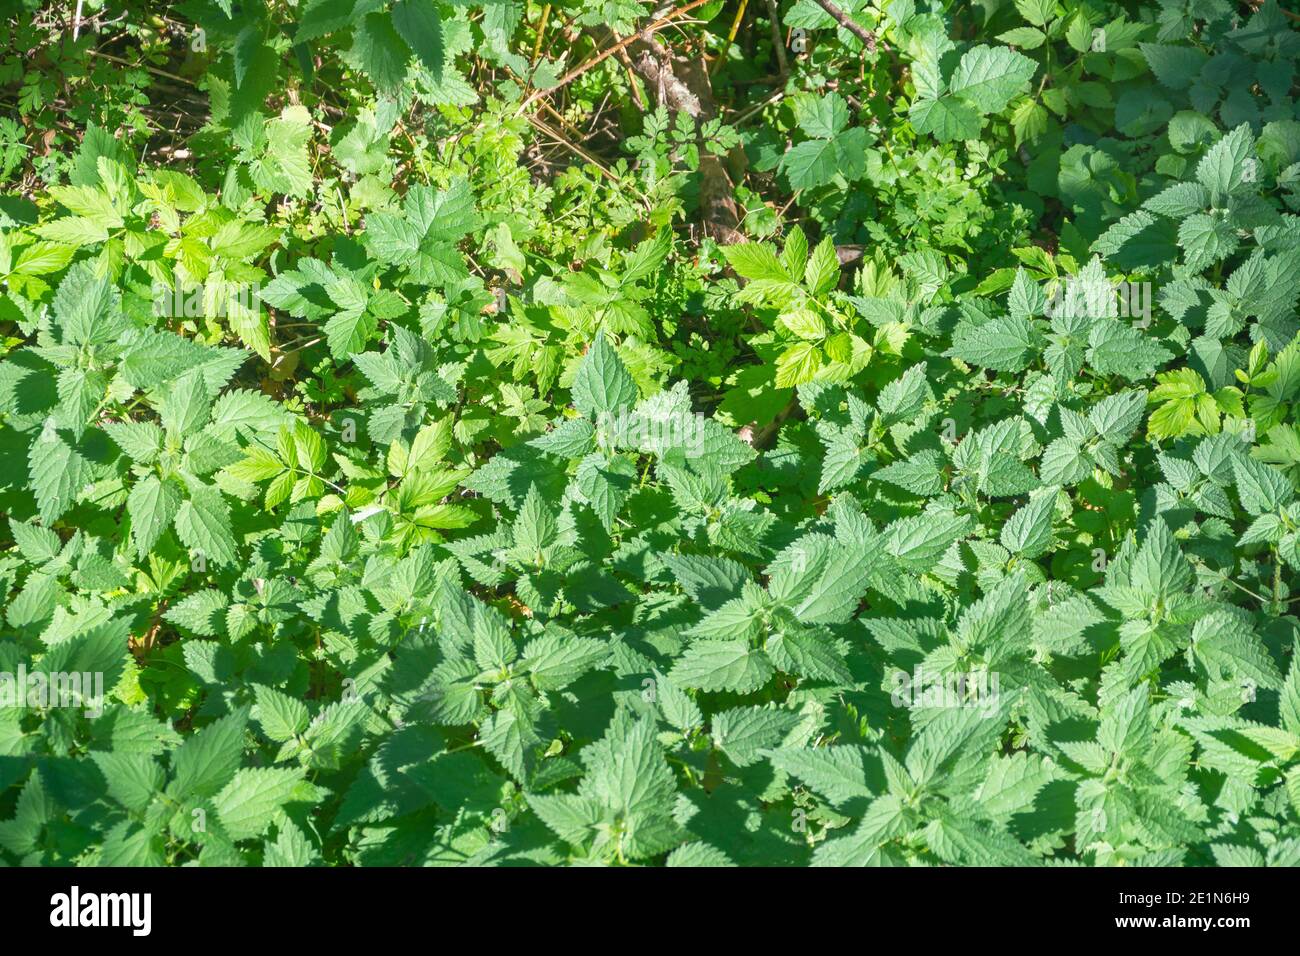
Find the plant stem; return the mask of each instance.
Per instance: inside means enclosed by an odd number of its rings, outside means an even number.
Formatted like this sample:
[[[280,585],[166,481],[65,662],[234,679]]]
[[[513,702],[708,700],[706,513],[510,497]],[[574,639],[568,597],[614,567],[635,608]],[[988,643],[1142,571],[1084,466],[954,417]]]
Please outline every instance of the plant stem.
[[[622,40],[566,73],[553,87],[543,90],[536,90],[522,101],[515,114],[520,115],[539,98],[562,88],[595,66],[624,49],[638,39],[648,37],[656,31],[679,17],[712,0],[691,0],[656,20],[642,30]]]
[[[537,29],[537,35],[531,59],[531,65],[535,65],[539,57],[547,22],[551,11],[551,4],[547,3],[543,9]]]
[[[716,75],[725,61],[731,45],[734,41],[740,25],[746,12],[748,0],[741,0],[734,19],[721,51],[709,71],[711,76]]]
[[[1281,577],[1282,565],[1280,554],[1275,544],[1273,551],[1274,571],[1273,578],[1271,610],[1274,616],[1281,616],[1283,607],[1282,592],[1282,581]]]
[[[845,29],[852,33],[862,41],[868,52],[875,52],[877,41],[874,33],[868,30],[849,17],[846,13],[830,0],[816,0],[819,6],[834,19]]]

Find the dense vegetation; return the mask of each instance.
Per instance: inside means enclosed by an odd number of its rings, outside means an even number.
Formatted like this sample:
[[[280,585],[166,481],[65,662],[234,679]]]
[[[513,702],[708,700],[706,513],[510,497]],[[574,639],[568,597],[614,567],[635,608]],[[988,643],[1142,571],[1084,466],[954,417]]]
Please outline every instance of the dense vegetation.
[[[1300,451],[1300,113],[1296,99],[1300,17],[1275,4],[1224,0],[696,0],[654,8],[635,0],[189,0],[16,0],[0,25],[0,684],[0,862],[51,865],[721,864],[1294,865],[1300,862]]]

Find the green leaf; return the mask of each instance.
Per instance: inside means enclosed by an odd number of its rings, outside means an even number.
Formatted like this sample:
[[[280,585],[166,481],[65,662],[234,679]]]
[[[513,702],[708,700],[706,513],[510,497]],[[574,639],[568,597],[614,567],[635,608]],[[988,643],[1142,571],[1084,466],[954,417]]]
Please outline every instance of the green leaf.
[[[733,269],[742,277],[752,280],[793,281],[771,246],[764,243],[743,243],[721,247],[723,254]]]
[[[257,704],[257,714],[256,719],[264,735],[273,741],[280,742],[291,740],[306,730],[310,717],[306,703],[260,683],[253,686]]]
[[[1234,252],[1239,244],[1239,240],[1230,222],[1221,216],[1199,213],[1186,218],[1179,227],[1178,242],[1184,251],[1187,267],[1194,272],[1200,271],[1206,267],[1222,260]]]
[[[349,25],[353,20],[357,6],[356,0],[308,0],[303,6],[294,37],[294,43],[302,43],[326,35]]]
[[[1039,346],[1039,335],[1028,319],[1008,316],[994,319],[977,326],[960,326],[954,334],[952,348],[949,353],[971,364],[1004,371],[1019,371],[1026,367]]]
[[[1028,503],[1015,512],[1003,526],[1000,538],[1001,544],[1011,552],[1031,560],[1040,556],[1048,549],[1052,541],[1052,521],[1059,489],[1053,486],[1031,492]]]
[[[292,798],[305,773],[304,768],[240,768],[230,781],[212,800],[219,819],[231,840],[243,840],[262,836],[271,825],[278,810]]]
[[[1294,490],[1289,481],[1276,469],[1244,454],[1239,454],[1232,459],[1233,470],[1239,497],[1243,506],[1250,515],[1258,515],[1279,510],[1294,498]]]
[[[949,142],[973,139],[979,135],[981,125],[979,113],[970,103],[951,94],[945,94],[934,99],[920,98],[913,102],[909,112],[909,118],[918,133],[933,135],[941,142]]]
[[[1104,319],[1094,324],[1088,337],[1087,363],[1102,375],[1115,375],[1131,382],[1148,378],[1161,366],[1175,357],[1170,351],[1131,326],[1117,319]]]
[[[324,324],[324,329],[331,354],[338,361],[343,361],[355,354],[364,351],[368,342],[378,329],[378,319],[363,307],[361,310],[350,310],[336,313]]]
[[[838,806],[858,798],[871,798],[877,794],[869,785],[867,770],[871,755],[864,747],[853,745],[810,748],[786,748],[770,751],[768,756],[773,766],[795,777],[817,793]]]
[[[51,427],[52,422],[41,431],[31,447],[29,458],[30,466],[30,482],[42,520],[50,524],[63,514],[91,478],[92,468],[86,458],[65,439],[64,434]]]
[[[712,726],[713,742],[735,765],[743,767],[759,762],[763,751],[778,744],[795,726],[800,720],[800,714],[766,707],[754,706],[723,711],[715,715]]]
[[[352,45],[343,57],[352,66],[364,73],[380,92],[392,92],[398,89],[406,77],[407,62],[411,49],[396,28],[396,18],[384,13],[371,12],[354,25]],[[411,26],[416,18],[408,16],[403,22]]]
[[[1216,612],[1197,621],[1192,634],[1192,647],[1197,658],[1222,677],[1251,681],[1254,687],[1276,690],[1283,686],[1283,678],[1260,638],[1242,617],[1224,612]]]
[[[1014,96],[1027,90],[1029,82],[1038,67],[1033,60],[1008,48],[1002,47],[975,46],[964,54],[949,82],[949,90],[968,101],[983,114],[1000,112]]]
[[[765,653],[750,648],[742,642],[720,641],[696,641],[683,653],[669,675],[672,682],[680,686],[708,691],[729,690],[738,693],[749,693],[765,683],[775,671]]]
[[[193,484],[189,490],[189,496],[180,506],[176,513],[175,524],[177,534],[183,544],[195,554],[201,553],[204,557],[219,565],[231,565],[235,563],[237,550],[229,511],[219,491],[212,487]]]
[[[789,346],[777,359],[775,384],[777,388],[789,388],[811,381],[821,366],[822,356],[819,347],[815,344],[807,342],[798,342]]]
[[[804,274],[804,281],[814,296],[824,295],[835,287],[840,275],[840,265],[834,244],[828,236],[817,246],[807,264]]]
[[[586,417],[593,420],[600,415],[613,415],[631,408],[638,399],[639,393],[635,382],[613,347],[608,342],[602,332],[597,334],[579,366],[571,388],[574,406]]]
[[[203,798],[213,795],[231,781],[239,767],[244,747],[244,732],[248,715],[247,709],[237,710],[205,727],[186,739],[172,754],[173,786],[178,796],[183,799]]]
[[[137,464],[150,464],[157,459],[162,450],[164,437],[162,430],[156,425],[150,422],[125,421],[105,423],[104,429],[121,449]]]
[[[1225,197],[1236,192],[1245,185],[1256,181],[1257,172],[1250,164],[1257,163],[1254,157],[1254,141],[1248,124],[1242,124],[1222,138],[1208,150],[1196,167],[1196,179],[1215,197]]]
[[[433,0],[398,0],[391,9],[392,22],[396,30],[411,48],[436,80],[441,79],[444,63],[444,55],[441,22]]]
[[[182,504],[182,495],[173,482],[160,480],[156,475],[149,475],[133,486],[127,500],[127,512],[131,520],[131,536],[137,555],[143,556],[148,554],[178,514]]]
[[[887,482],[898,486],[916,495],[932,496],[940,493],[944,486],[944,477],[942,471],[944,457],[936,451],[922,451],[904,461],[896,462],[871,474],[873,480]]]

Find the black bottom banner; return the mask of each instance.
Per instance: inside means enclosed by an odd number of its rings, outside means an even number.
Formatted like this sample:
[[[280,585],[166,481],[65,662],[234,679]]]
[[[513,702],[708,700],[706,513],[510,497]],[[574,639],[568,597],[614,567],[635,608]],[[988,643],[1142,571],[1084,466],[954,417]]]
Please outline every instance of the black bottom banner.
[[[680,921],[687,940],[697,927],[713,938],[754,936],[771,943],[772,933],[807,934],[810,917],[859,924],[865,938],[925,940],[984,931],[991,938],[1083,941],[1100,937],[1186,940],[1191,934],[1227,946],[1241,934],[1286,932],[1296,925],[1300,886],[1291,870],[1215,869],[1107,869],[693,870],[646,870],[612,873],[573,868],[544,873],[534,869],[469,870],[341,869],[262,870],[182,868],[169,870],[97,869],[0,870],[0,886],[11,932],[112,937],[126,945],[148,941],[373,943],[391,933],[472,933],[479,939],[501,931],[524,943],[529,933],[586,932],[594,918],[612,928]]]

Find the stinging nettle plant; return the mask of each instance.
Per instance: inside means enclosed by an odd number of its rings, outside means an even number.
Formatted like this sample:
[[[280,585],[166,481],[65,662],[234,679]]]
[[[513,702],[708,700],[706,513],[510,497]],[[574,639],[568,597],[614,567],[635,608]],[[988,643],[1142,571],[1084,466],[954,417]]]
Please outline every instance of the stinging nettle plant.
[[[0,21],[36,62],[3,53],[0,86],[23,123],[0,122],[0,814],[0,862],[41,865],[738,865],[1300,865],[1300,432],[1300,139],[1294,18],[1277,5],[1017,1],[969,9],[926,0],[828,5],[571,3],[470,6],[425,2],[171,3],[155,18],[132,0],[82,5],[74,34],[33,0]]]

